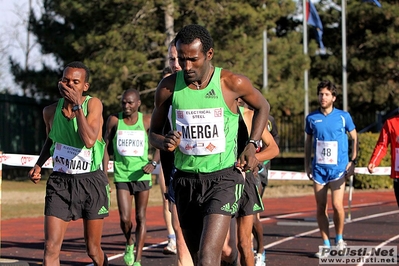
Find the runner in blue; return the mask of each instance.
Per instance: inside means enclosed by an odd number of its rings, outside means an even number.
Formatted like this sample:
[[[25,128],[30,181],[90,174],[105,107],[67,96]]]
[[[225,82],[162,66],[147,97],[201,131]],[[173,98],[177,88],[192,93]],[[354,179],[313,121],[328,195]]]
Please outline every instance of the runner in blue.
[[[333,218],[336,232],[335,243],[339,249],[343,249],[347,245],[343,240],[343,234],[345,213],[343,205],[343,199],[345,187],[345,177],[352,175],[355,167],[358,147],[357,134],[355,126],[349,113],[345,111],[337,109],[333,105],[336,99],[337,91],[336,86],[328,80],[319,83],[317,87],[317,91],[320,108],[307,116],[305,130],[306,134],[305,149],[305,170],[310,180],[313,180],[313,184],[317,207],[317,219],[322,239],[323,239],[323,246],[330,247],[329,232],[329,220],[327,212],[327,194],[329,187],[331,190],[332,202],[334,213]],[[348,156],[349,150],[347,131],[352,139],[352,152],[350,161]],[[315,256],[319,257],[321,253],[317,252]],[[312,151],[314,156],[311,163]]]

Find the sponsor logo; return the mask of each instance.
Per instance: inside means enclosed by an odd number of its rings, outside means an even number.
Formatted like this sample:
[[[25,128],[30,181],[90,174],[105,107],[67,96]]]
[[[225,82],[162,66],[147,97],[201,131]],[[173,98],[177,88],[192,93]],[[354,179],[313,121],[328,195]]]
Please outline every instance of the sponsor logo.
[[[205,98],[208,98],[217,99],[218,97],[215,92],[214,89],[210,89],[212,90],[208,92],[205,96]]]
[[[320,252],[319,263],[320,265],[327,264],[333,264],[346,265],[363,263],[378,265],[396,265],[397,253],[397,246],[385,246],[381,247],[365,246],[347,246],[341,249],[337,247],[333,246],[331,247],[319,246],[319,254]]]
[[[253,207],[253,211],[255,211],[262,210],[262,209],[259,205],[255,203]]]
[[[107,214],[108,213],[108,209],[106,207],[102,206],[100,210],[98,212],[99,215],[103,214]]]

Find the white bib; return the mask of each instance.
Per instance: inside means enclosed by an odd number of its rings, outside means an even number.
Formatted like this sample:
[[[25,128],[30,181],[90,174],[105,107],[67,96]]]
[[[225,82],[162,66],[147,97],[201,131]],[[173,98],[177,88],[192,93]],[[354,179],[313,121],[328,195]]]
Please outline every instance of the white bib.
[[[91,168],[91,157],[92,151],[90,150],[77,148],[59,143],[56,143],[53,155],[53,161],[54,165],[52,170],[69,174],[77,174],[86,173],[90,172]]]
[[[336,165],[337,164],[338,156],[338,142],[336,141],[321,141],[317,140],[316,143],[316,153],[315,155],[317,164],[332,164]]]
[[[141,130],[118,130],[117,133],[117,137],[116,144],[118,153],[123,156],[143,156],[144,152],[145,142],[145,136],[146,132]]]
[[[179,148],[182,153],[189,155],[208,155],[221,153],[225,151],[225,140],[223,108],[209,108],[207,109],[176,110],[176,129],[182,133],[182,136]]]

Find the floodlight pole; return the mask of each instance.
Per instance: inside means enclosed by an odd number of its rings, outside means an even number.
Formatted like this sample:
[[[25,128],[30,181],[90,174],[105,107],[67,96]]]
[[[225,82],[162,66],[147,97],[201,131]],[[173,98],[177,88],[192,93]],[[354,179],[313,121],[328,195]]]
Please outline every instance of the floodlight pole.
[[[347,61],[346,52],[347,54],[346,47],[346,0],[342,0],[341,4],[342,30],[342,73],[343,103],[343,110],[346,111],[348,110],[347,88]]]

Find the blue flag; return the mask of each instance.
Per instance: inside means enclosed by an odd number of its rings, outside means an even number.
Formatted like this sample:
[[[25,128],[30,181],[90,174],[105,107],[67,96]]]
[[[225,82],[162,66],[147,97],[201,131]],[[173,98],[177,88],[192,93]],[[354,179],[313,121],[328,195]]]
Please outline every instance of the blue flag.
[[[378,7],[382,7],[379,1],[377,0],[363,0],[363,2],[371,2],[378,6]]]
[[[323,33],[323,26],[317,11],[315,7],[311,1],[307,1],[306,15],[307,23],[312,26],[316,28],[316,39],[318,43],[321,50],[324,51],[325,49],[322,39]]]

